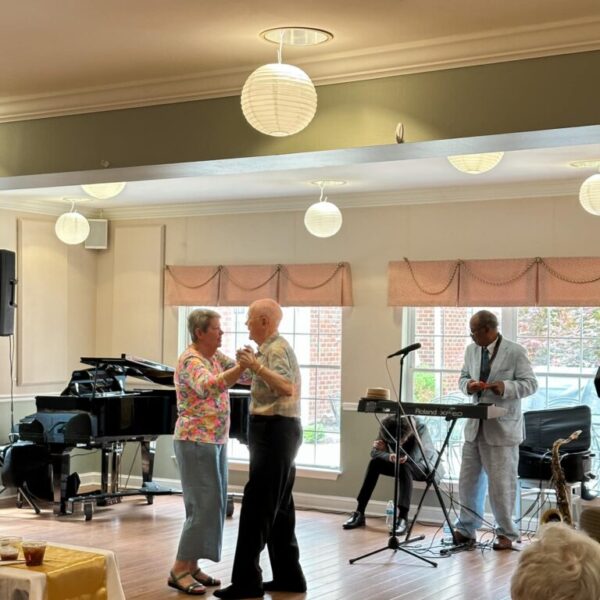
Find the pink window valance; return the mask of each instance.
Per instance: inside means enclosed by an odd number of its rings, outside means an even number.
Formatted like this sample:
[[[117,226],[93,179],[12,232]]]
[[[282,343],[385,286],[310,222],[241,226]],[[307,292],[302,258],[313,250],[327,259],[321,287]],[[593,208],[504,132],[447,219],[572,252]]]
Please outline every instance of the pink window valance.
[[[394,261],[389,263],[388,274],[388,305],[393,306],[597,306],[600,302],[600,258],[593,257],[573,258],[536,258],[518,259],[423,261]]]
[[[263,298],[273,298],[283,306],[351,306],[353,302],[350,265],[346,263],[328,263],[324,264],[265,265],[211,266],[167,266],[165,276],[165,303],[169,305],[190,306],[246,306],[255,300]]]

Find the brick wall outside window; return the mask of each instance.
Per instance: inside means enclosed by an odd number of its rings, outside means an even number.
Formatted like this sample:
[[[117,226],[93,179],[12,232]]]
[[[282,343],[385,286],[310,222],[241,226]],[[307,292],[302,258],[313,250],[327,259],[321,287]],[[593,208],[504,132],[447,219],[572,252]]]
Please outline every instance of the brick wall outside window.
[[[295,350],[301,370],[302,384],[301,388],[302,420],[304,431],[304,442],[298,456],[297,464],[338,469],[340,461],[341,364],[342,328],[342,313],[339,307],[286,307],[280,329],[281,334],[288,340]],[[219,307],[214,309],[221,315],[221,326],[224,332],[222,351],[234,358],[236,349],[246,344],[256,345],[249,340],[245,324],[247,307]],[[233,439],[230,448],[230,457],[247,459],[247,449]],[[181,308],[180,319],[184,319],[195,307]],[[180,351],[185,346],[180,338]]]
[[[539,384],[538,391],[533,395],[521,401],[522,411],[546,409],[585,404],[592,408],[594,431],[600,426],[600,399],[594,388],[594,375],[600,363],[600,307],[536,307],[506,308],[490,307],[498,317],[502,334],[521,344],[526,348]],[[423,347],[409,356],[406,388],[414,401],[454,403],[469,400],[458,389],[458,380],[466,346],[470,343],[469,319],[480,308],[464,307],[421,307],[407,309],[409,320],[405,324],[409,333],[406,343],[420,342]],[[452,435],[446,457],[449,474],[456,477],[459,468],[464,420],[459,419]],[[446,434],[446,425],[443,419],[430,418],[428,425],[435,440],[441,443]],[[600,453],[600,431],[592,436],[596,456]],[[593,472],[600,473],[600,462],[595,457]]]

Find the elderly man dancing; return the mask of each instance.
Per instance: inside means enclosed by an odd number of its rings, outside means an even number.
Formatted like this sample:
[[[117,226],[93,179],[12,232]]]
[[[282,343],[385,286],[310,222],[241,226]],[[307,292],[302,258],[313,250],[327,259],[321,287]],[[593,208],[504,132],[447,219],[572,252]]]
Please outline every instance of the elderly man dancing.
[[[280,306],[273,300],[265,299],[254,302],[249,308],[246,324],[250,338],[259,345],[256,356],[248,346],[237,352],[238,364],[253,371],[251,394],[249,433],[250,464],[248,481],[245,487],[240,517],[237,543],[230,586],[213,592],[215,596],[227,600],[260,597],[267,591],[284,591],[301,593],[306,591],[306,583],[299,560],[299,551],[295,533],[295,511],[292,493],[295,476],[294,461],[302,440],[302,430],[300,418],[300,373],[296,357],[290,345],[277,331],[283,315]],[[263,583],[259,559],[265,544],[268,549],[273,575],[273,581]]]

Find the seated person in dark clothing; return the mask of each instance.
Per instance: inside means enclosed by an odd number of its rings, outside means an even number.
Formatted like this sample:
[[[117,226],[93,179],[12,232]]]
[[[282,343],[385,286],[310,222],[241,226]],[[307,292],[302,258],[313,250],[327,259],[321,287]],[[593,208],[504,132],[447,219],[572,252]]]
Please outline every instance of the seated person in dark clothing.
[[[434,465],[438,455],[424,421],[413,417],[406,416],[401,418],[400,440],[398,494],[398,504],[399,516],[396,535],[403,535],[406,531],[413,485],[413,480],[424,481],[428,475],[427,466],[409,423],[411,419],[420,438],[427,461],[430,468]],[[396,415],[386,417],[382,422],[378,437],[373,443],[370,460],[363,483],[357,498],[357,508],[343,525],[344,530],[365,526],[365,510],[377,483],[380,474],[394,477],[396,456],[397,457],[395,440],[396,426]]]

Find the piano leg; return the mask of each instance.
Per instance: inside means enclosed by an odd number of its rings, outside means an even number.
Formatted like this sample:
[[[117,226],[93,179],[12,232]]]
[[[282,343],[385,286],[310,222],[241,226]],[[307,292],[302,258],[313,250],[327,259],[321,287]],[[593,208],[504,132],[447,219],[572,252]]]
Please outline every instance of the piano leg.
[[[109,504],[113,504],[121,501],[120,497],[110,497],[111,494],[115,494],[119,492],[119,478],[121,458],[123,447],[123,442],[111,442],[113,443],[103,445],[101,451],[101,484],[100,495],[97,501],[97,506],[105,506]]]
[[[112,450],[112,459],[111,474],[110,493],[117,493],[119,490],[119,478],[121,461],[123,450],[123,442],[114,442]]]
[[[112,452],[112,446],[102,445],[101,452],[101,493],[104,494],[108,493],[109,489],[109,457]]]
[[[52,454],[53,489],[54,505],[54,514],[67,514],[67,482],[70,471],[70,449],[65,449],[59,454]]]
[[[140,441],[141,455],[142,481],[142,490],[154,490],[159,489],[152,482],[154,461],[156,449],[156,443],[155,439],[150,441]],[[154,496],[151,494],[146,494],[147,504],[153,504]]]
[[[141,450],[141,462],[143,486],[146,487],[146,484],[152,482],[154,461],[156,449],[156,441],[144,441],[140,442]]]

